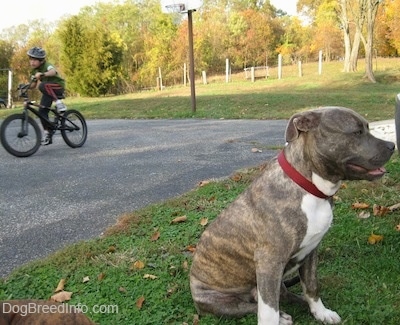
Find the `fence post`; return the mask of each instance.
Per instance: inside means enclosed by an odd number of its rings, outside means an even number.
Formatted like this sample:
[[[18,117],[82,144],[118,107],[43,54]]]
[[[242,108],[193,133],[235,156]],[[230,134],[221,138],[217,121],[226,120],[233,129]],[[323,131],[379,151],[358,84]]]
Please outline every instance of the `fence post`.
[[[318,72],[320,76],[322,73],[322,50],[320,50],[319,53],[319,61]]]
[[[160,82],[159,89],[162,90],[163,88],[163,83],[162,78],[161,67],[158,68],[159,72],[159,84]]]
[[[157,89],[157,90],[161,90],[160,77],[157,77],[156,80],[157,87],[156,85]]]
[[[12,99],[12,71],[10,68],[8,71],[8,95],[7,108],[12,108],[13,104]]]
[[[187,84],[187,67],[186,63],[184,63],[183,72],[183,76],[184,86],[188,85]]]
[[[278,56],[278,79],[281,79],[282,77],[282,56],[280,53]]]
[[[228,83],[230,78],[230,72],[229,65],[230,67],[229,60],[227,57],[226,62],[226,73],[225,82]]]
[[[298,65],[299,77],[302,77],[303,76],[302,67],[302,62],[300,61],[298,61]]]
[[[396,144],[398,152],[400,152],[399,145],[400,147],[400,92],[396,97],[396,102],[395,117],[395,121],[396,139]]]
[[[255,82],[255,68],[253,67],[251,67],[251,82]]]
[[[203,84],[207,84],[207,82],[206,71],[202,71],[202,76]]]

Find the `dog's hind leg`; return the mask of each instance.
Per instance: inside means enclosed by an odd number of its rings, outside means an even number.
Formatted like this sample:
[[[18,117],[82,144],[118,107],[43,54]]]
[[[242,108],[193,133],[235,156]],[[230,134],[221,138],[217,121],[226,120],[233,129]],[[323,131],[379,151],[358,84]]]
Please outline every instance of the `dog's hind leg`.
[[[190,284],[192,295],[192,297],[199,315],[210,314],[225,317],[241,317],[253,313],[253,314],[257,313],[257,303],[254,299],[254,290],[242,293],[240,292],[234,292],[230,293],[218,291],[210,288],[206,285],[192,276],[190,280]]]
[[[285,283],[282,283],[280,293],[280,300],[283,301],[291,303],[293,302],[294,303],[300,304],[301,306],[306,307],[308,306],[307,302],[304,298],[303,296],[295,294],[289,291],[286,286]]]
[[[209,314],[213,314],[222,317],[231,318],[237,318],[242,317],[248,314],[257,314],[257,303],[253,302],[248,302],[243,300],[239,297],[232,296],[210,291],[211,292],[205,293],[207,298],[199,296],[193,298],[195,303],[196,308],[199,315]]]

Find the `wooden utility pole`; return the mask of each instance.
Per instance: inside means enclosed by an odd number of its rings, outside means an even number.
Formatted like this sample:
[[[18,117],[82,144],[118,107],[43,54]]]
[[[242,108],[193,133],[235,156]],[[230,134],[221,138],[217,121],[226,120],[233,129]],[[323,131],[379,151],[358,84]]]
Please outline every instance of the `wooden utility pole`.
[[[194,60],[193,39],[193,29],[192,14],[193,10],[188,10],[188,27],[189,49],[189,56],[190,66],[189,73],[190,81],[191,93],[192,113],[196,113],[196,105],[195,84],[195,77]]]

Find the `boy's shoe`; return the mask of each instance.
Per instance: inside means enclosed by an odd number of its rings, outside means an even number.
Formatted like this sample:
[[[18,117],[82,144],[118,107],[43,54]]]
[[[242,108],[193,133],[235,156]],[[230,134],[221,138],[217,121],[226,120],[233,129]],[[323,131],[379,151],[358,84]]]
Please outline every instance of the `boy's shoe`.
[[[55,105],[58,112],[58,113],[62,113],[66,111],[66,109],[67,109],[65,105],[61,100],[57,100]]]
[[[52,144],[52,137],[50,133],[46,131],[45,130],[44,135],[41,141],[41,145],[47,145]]]

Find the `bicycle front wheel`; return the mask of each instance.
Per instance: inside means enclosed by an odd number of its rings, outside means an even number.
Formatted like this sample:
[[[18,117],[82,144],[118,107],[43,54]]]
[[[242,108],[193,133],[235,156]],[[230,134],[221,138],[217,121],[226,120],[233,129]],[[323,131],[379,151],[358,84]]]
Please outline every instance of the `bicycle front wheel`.
[[[77,148],[83,146],[87,138],[87,125],[85,120],[83,116],[79,111],[75,110],[67,110],[64,114],[61,123],[61,134],[66,144],[73,148]]]
[[[29,116],[28,117],[27,122],[25,114],[14,114],[7,117],[3,122],[0,129],[0,134],[1,142],[6,151],[17,157],[27,157],[35,153],[39,148],[41,144],[41,129],[35,120]]]

